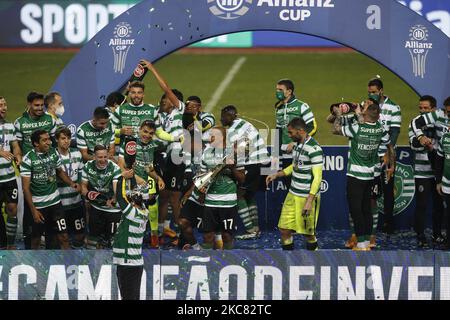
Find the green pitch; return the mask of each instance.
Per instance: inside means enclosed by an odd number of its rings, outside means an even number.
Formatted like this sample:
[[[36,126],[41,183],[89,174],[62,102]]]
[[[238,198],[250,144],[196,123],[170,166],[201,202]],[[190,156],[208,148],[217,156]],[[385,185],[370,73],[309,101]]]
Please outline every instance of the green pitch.
[[[388,70],[372,60],[358,53],[316,52],[279,52],[275,53],[207,54],[175,53],[158,62],[156,66],[172,87],[181,90],[185,96],[196,95],[201,97],[205,106],[235,62],[241,57],[247,57],[246,61],[224,92],[213,112],[218,119],[220,108],[228,104],[235,104],[242,115],[260,120],[271,128],[275,127],[274,109],[275,97],[275,83],[282,78],[291,78],[295,84],[297,97],[306,102],[311,106],[318,123],[317,140],[323,145],[347,144],[346,138],[330,135],[331,127],[325,120],[329,110],[329,105],[343,99],[347,101],[360,101],[367,96],[366,85],[370,78],[380,74],[385,85],[385,92],[402,107],[402,126],[399,143],[407,145],[407,128],[410,121],[417,113],[417,101],[418,97],[410,87]],[[51,53],[45,52],[0,52],[0,75],[1,79],[0,96],[5,96],[9,106],[9,120],[14,121],[25,109],[27,93],[32,90],[47,92],[56,78],[67,62],[73,57],[74,53],[56,51]],[[146,101],[157,105],[161,91],[149,72],[146,78]],[[257,128],[264,128],[263,124],[253,122]]]

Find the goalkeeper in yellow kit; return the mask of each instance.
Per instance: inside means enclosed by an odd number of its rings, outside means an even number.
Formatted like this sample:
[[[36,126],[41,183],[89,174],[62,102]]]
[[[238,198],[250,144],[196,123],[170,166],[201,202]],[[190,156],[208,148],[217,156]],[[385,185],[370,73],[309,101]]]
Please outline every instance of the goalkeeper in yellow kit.
[[[307,241],[306,249],[311,250],[318,250],[316,235],[316,229],[320,207],[320,187],[322,179],[323,155],[322,149],[315,139],[308,135],[306,122],[299,118],[295,118],[288,123],[288,132],[289,136],[296,144],[293,151],[293,163],[288,167],[274,174],[267,176],[266,181],[267,185],[278,178],[286,176],[292,175],[292,180],[289,192],[285,199],[278,224],[281,234],[281,245],[284,250],[294,250],[293,233],[301,234],[305,236]]]

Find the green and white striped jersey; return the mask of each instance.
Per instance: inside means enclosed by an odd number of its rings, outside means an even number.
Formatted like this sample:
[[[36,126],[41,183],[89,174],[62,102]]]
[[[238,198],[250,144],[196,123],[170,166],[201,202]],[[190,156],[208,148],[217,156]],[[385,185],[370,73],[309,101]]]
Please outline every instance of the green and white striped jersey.
[[[102,194],[108,199],[113,198],[114,194],[113,186],[113,182],[117,182],[121,174],[121,170],[119,166],[110,160],[108,160],[107,166],[103,169],[99,169],[96,164],[96,160],[90,160],[84,165],[82,175],[82,182],[88,182],[88,190],[92,191],[96,191]],[[111,208],[105,205],[101,205],[92,200],[91,205],[99,210],[112,213],[120,212],[120,208],[118,206]]]
[[[205,198],[205,206],[210,207],[233,207],[237,205],[237,185],[236,181],[232,179],[225,168],[217,175],[213,183],[208,188]],[[207,147],[204,152],[202,159],[201,172],[206,172],[214,169],[218,165],[224,163],[224,153],[222,149],[218,149],[211,147]],[[244,170],[244,167],[238,167],[237,170]]]
[[[204,111],[200,112],[198,117],[201,122],[207,121],[210,125],[212,127],[214,127],[216,122],[215,118],[213,114],[208,112],[202,112]]]
[[[425,134],[424,129],[429,128],[434,128],[436,132],[436,137],[439,141],[443,134],[448,131],[448,129],[450,122],[444,110],[443,109],[439,109],[432,112],[427,113],[413,119],[411,123],[411,128],[415,135],[417,137]],[[425,126],[422,128],[417,127],[416,123],[418,119],[423,121]]]
[[[450,132],[446,131],[443,135],[439,142],[437,154],[442,157],[444,157],[444,164],[442,182],[442,189],[443,193],[448,194],[446,195],[450,194]]]
[[[185,104],[179,100],[179,104],[178,108],[174,108],[170,113],[160,112],[158,115],[159,123],[164,131],[170,134],[175,138],[183,134],[183,115],[185,108]],[[168,145],[167,149],[168,157],[171,153],[174,154],[181,154],[182,146],[180,142],[172,142]]]
[[[127,202],[124,192],[124,188],[122,188],[123,178],[120,178],[118,183],[117,200],[122,212],[121,220],[113,240],[113,264],[120,265],[136,266],[143,265],[142,248],[144,236],[148,219],[149,211],[146,209],[140,209]]]
[[[342,126],[342,135],[350,138],[349,145],[350,146],[348,160],[347,175],[362,180],[372,180],[374,177],[375,164],[379,163],[378,151],[381,143],[386,146],[390,143],[389,134],[385,131],[380,121],[375,123],[366,123],[360,124],[356,123],[346,126]]]
[[[14,133],[14,124],[7,122],[4,123],[0,123],[0,150],[6,151],[12,153],[11,142],[17,141]],[[0,157],[0,183],[11,181],[16,179],[15,172],[12,161],[9,161],[2,157]]]
[[[210,124],[210,128],[214,127],[216,125],[216,121],[214,116],[212,113],[204,112],[199,112],[198,119],[201,123],[205,123],[206,122]],[[209,142],[210,140],[210,129],[207,130],[202,132],[202,141],[205,142]]]
[[[344,126],[349,126],[358,123],[358,119],[356,115],[357,114],[346,114],[348,115],[343,115],[341,118],[341,125]],[[382,164],[379,160],[375,165],[374,170],[374,177],[378,177],[381,175],[382,169]],[[387,145],[381,143],[378,149],[378,157],[383,157],[387,151]],[[381,125],[382,124],[381,119],[379,121]]]
[[[98,130],[92,125],[92,119],[83,123],[78,127],[77,132],[77,147],[80,149],[87,149],[89,155],[94,154],[94,149],[96,145],[102,145],[107,148],[114,143],[115,139],[114,134],[111,123],[103,130]]]
[[[157,117],[158,109],[154,106],[150,104],[143,104],[139,106],[135,106],[130,103],[117,107],[111,119],[113,125],[113,129],[120,129],[125,126],[130,126],[133,128],[134,136],[138,138],[139,129],[142,122],[146,120],[149,120],[157,122]]]
[[[31,181],[30,186],[33,202],[36,208],[39,209],[49,207],[60,202],[60,195],[57,187],[56,174],[56,169],[62,169],[62,164],[60,159],[53,147],[48,153],[41,153],[34,150],[29,151],[24,157],[20,167],[21,175],[23,177],[29,177]]]
[[[306,103],[297,99],[294,95],[288,103],[279,105],[276,109],[276,128],[281,130],[281,149],[286,150],[287,145],[293,141],[288,135],[288,131],[287,127],[289,122],[295,118],[300,118],[304,120],[307,125],[311,125],[314,121],[314,115],[309,105]]]
[[[386,97],[383,103],[380,103],[381,112],[380,116],[380,120],[382,123],[386,132],[389,132],[391,127],[401,127],[401,110],[399,105],[398,105],[394,102],[388,97]]]
[[[47,113],[52,116],[52,117],[55,121],[57,129],[58,128],[59,128],[63,126],[64,126],[64,124],[63,120],[59,117],[50,113]]]
[[[314,138],[308,137],[306,141],[301,144],[297,144],[293,151],[293,170],[291,184],[289,192],[297,196],[308,198],[310,191],[313,178],[312,168],[317,166],[322,167],[324,162],[323,157],[323,150]]]
[[[69,152],[65,155],[61,153],[56,148],[56,151],[61,161],[62,168],[73,182],[77,183],[81,182],[82,171],[83,167],[82,155],[78,150],[74,148],[70,148]],[[80,194],[74,189],[66,184],[58,178],[57,180],[58,190],[60,194],[61,202],[64,209],[69,209],[80,206],[82,200]]]
[[[419,116],[413,119],[408,128],[408,132],[410,148],[414,153],[414,174],[415,178],[435,178],[434,174],[431,161],[429,158],[428,150],[421,146],[416,145],[412,144],[416,137],[412,128],[412,124]],[[437,150],[439,141],[437,133],[434,127],[429,127],[431,128],[424,129],[424,134],[432,140]]]
[[[192,193],[189,198],[189,200],[193,201],[194,202],[199,205],[204,206],[204,203],[200,203],[200,198],[201,194],[200,193],[197,189],[198,188],[194,188],[193,192]]]
[[[233,122],[227,132],[227,146],[237,142],[238,146],[238,166],[256,164],[265,164],[270,161],[268,151],[265,143],[258,131],[251,123],[243,119],[237,118]],[[239,148],[240,144],[246,146],[245,148]]]
[[[33,149],[31,142],[31,135],[35,130],[40,129],[47,131],[51,137],[55,137],[56,127],[57,129],[56,122],[50,114],[45,113],[37,119],[33,119],[28,112],[24,112],[22,116],[17,119],[14,124],[16,138],[21,148],[22,154],[26,154]]]
[[[137,144],[136,149],[136,155],[134,171],[135,169],[135,175],[136,175],[147,181],[149,176],[147,172],[147,169],[152,166],[154,161],[155,151],[164,149],[164,145],[158,140],[153,140],[146,144],[143,143],[140,138],[137,138],[136,143]],[[119,158],[124,158],[124,141],[120,148],[119,154]]]

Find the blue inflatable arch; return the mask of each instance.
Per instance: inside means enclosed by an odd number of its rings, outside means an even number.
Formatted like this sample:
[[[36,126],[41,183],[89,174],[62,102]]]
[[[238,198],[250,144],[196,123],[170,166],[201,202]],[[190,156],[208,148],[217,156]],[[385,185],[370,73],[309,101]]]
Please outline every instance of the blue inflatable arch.
[[[419,94],[431,94],[441,102],[450,94],[450,39],[424,18],[393,0],[144,0],[117,18],[97,34],[70,62],[58,77],[52,89],[61,93],[68,107],[64,119],[65,123],[78,124],[90,117],[93,107],[104,104],[106,95],[124,85],[135,68],[137,61],[143,57],[155,61],[181,48],[210,37],[243,31],[272,30],[302,33],[329,39],[354,49],[370,57],[394,72]]]

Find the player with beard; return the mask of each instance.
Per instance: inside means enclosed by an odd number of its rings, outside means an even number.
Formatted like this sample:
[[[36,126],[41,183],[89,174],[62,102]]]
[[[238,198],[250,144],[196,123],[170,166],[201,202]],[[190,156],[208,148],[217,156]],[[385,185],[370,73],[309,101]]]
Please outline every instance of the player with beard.
[[[304,120],[300,118],[295,118],[288,123],[288,130],[289,138],[296,143],[293,152],[293,161],[292,165],[283,170],[269,176],[265,179],[267,185],[276,179],[288,175],[292,175],[291,183],[288,194],[284,202],[278,225],[281,233],[281,242],[283,250],[294,250],[293,232],[304,235],[307,241],[306,249],[313,251],[318,249],[316,234],[316,229],[320,208],[320,187],[322,179],[323,155],[322,149],[315,139],[308,135],[308,127]]]
[[[338,108],[335,109],[334,134],[348,137],[350,146],[347,173],[347,199],[351,216],[354,223],[354,228],[357,239],[357,245],[352,248],[354,250],[365,251],[370,250],[370,238],[373,230],[373,218],[371,210],[371,200],[374,182],[374,176],[377,163],[379,163],[379,154],[386,154],[385,161],[386,168],[392,168],[395,160],[394,150],[390,142],[389,135],[385,130],[385,126],[379,121],[381,110],[377,101],[373,99],[367,99],[362,106],[362,111],[358,116],[358,122],[346,125],[342,125],[342,111]]]
[[[79,192],[80,187],[77,183],[72,181],[63,170],[61,161],[55,150],[51,146],[52,143],[49,134],[44,130],[37,129],[32,133],[31,139],[34,149],[27,153],[22,161],[20,169],[25,200],[30,208],[34,221],[32,225],[32,232],[31,249],[39,249],[41,242],[41,238],[45,232],[47,248],[54,248],[53,241],[53,235],[56,234],[56,239],[61,249],[70,249],[65,213],[62,207],[56,177],[60,178],[62,182]]]
[[[54,140],[54,136],[56,131],[56,122],[52,117],[52,116],[44,112],[44,95],[34,92],[30,92],[27,97],[27,111],[14,122],[15,132],[16,137],[19,144],[22,156],[26,155],[29,151],[33,150],[33,146],[31,142],[31,134],[37,129],[46,130],[49,134],[51,139]],[[25,200],[24,203],[23,229],[25,249],[31,249],[31,235],[33,220],[32,214],[27,202]]]
[[[125,143],[121,146],[119,154],[119,159],[118,163],[122,171],[122,175],[127,179],[135,178],[140,185],[147,184],[149,187],[149,193],[150,195],[148,204],[149,216],[151,231],[151,235],[150,248],[159,248],[158,229],[158,215],[157,192],[163,190],[165,186],[163,179],[155,172],[154,163],[155,153],[161,150],[163,147],[161,142],[153,139],[156,129],[155,123],[149,120],[145,120],[141,125],[139,133],[139,137],[136,141],[135,158],[134,164],[129,164],[128,162]]]
[[[158,113],[158,109],[154,105],[144,103],[145,92],[145,85],[141,82],[135,82],[129,84],[129,94],[130,102],[119,106],[112,115],[111,120],[115,130],[120,130],[121,142],[125,136],[130,136],[137,137],[139,132],[140,125],[146,120],[151,120],[157,124],[156,136],[160,139],[166,141],[174,141],[175,139],[158,125],[157,117]]]
[[[94,159],[94,150],[97,145],[102,145],[106,147],[108,151],[108,155],[109,159],[114,161],[115,147],[114,132],[110,122],[109,115],[106,109],[102,107],[98,107],[94,110],[92,119],[81,124],[77,130],[77,146],[82,155],[84,163]]]

